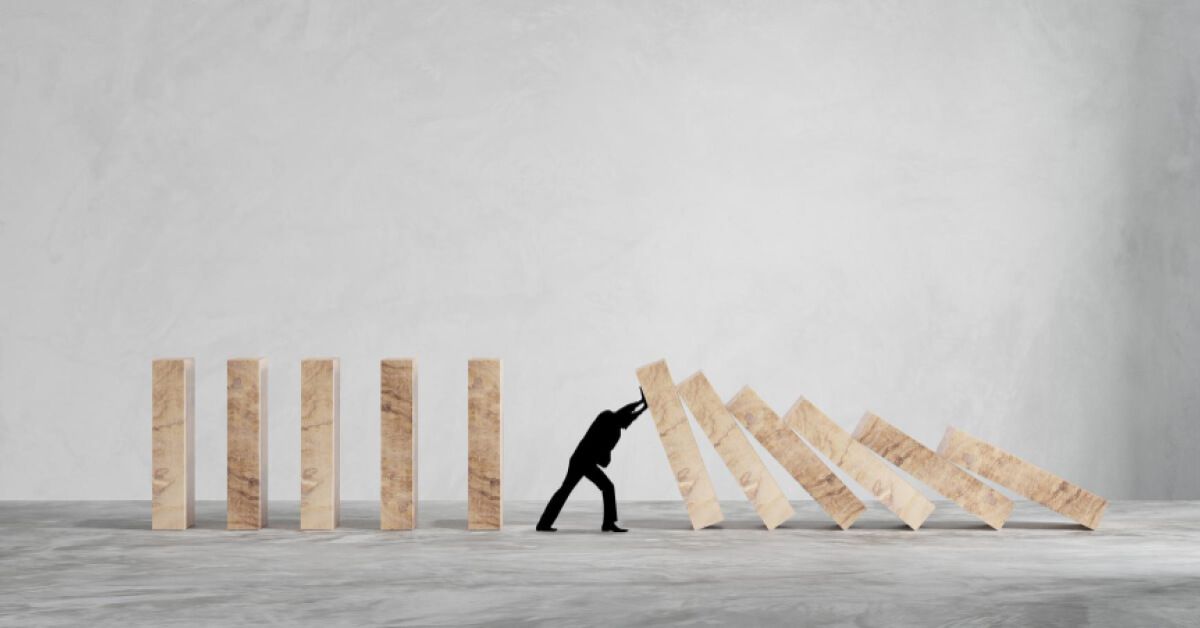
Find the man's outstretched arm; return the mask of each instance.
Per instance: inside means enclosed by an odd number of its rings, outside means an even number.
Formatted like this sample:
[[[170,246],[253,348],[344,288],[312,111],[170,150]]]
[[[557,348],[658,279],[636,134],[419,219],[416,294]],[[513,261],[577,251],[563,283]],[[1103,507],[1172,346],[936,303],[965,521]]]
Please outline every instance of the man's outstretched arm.
[[[622,407],[618,412],[623,415],[629,415],[634,419],[646,410],[647,406],[644,394],[642,390],[640,400],[633,402]]]

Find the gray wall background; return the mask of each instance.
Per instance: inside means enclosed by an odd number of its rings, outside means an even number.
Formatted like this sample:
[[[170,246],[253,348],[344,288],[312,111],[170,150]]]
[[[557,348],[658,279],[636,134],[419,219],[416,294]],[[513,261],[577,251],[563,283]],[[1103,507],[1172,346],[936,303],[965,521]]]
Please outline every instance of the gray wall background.
[[[782,412],[803,393],[849,429],[870,408],[932,446],[948,423],[958,425],[1111,498],[1200,498],[1200,255],[1200,2],[882,2],[155,2],[3,0],[0,14],[0,498],[147,499],[150,485],[150,360],[158,355],[196,357],[198,497],[224,498],[224,359],[258,354],[271,359],[271,495],[288,500],[298,496],[299,359],[332,354],[343,358],[343,496],[373,500],[378,492],[378,359],[412,354],[420,363],[420,491],[425,499],[465,498],[465,362],[474,355],[505,359],[506,498],[546,499],[559,480],[569,452],[596,412],[636,398],[635,367],[665,356],[678,380],[702,368],[726,398],[749,383]],[[610,469],[623,499],[679,499],[648,416],[625,435]],[[722,499],[741,499],[737,485],[697,430]]]

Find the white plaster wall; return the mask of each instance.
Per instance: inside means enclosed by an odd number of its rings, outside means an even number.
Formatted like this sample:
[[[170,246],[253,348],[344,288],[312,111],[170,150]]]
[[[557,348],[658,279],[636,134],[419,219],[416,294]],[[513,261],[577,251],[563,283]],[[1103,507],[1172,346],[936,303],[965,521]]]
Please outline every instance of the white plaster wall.
[[[378,492],[378,359],[417,355],[420,367],[420,491],[425,499],[465,497],[465,363],[473,355],[505,359],[505,495],[515,499],[546,499],[559,480],[569,452],[596,412],[636,398],[635,367],[666,356],[678,380],[702,367],[726,398],[747,382],[781,410],[804,393],[849,429],[868,407],[932,445],[947,424],[959,425],[1111,498],[1200,497],[1200,255],[1200,5],[1194,2],[784,1],[625,2],[155,2],[3,0],[0,17],[0,498],[147,499],[150,487],[150,360],[159,355],[197,358],[197,496],[224,498],[224,359],[260,355],[270,358],[271,495],[298,498],[298,360],[332,354],[343,358],[343,496],[371,500]],[[648,416],[624,436],[610,469],[622,500],[679,497]],[[740,499],[740,491],[707,442],[700,442],[722,498]]]

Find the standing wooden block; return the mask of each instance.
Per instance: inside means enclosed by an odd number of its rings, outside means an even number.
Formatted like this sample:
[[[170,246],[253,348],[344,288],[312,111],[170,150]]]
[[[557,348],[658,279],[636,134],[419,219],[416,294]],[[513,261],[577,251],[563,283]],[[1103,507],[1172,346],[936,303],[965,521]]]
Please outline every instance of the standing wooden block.
[[[722,521],[723,515],[712,484],[687,420],[686,414],[680,402],[677,390],[665,361],[661,360],[637,369],[637,377],[641,386],[681,494],[685,502],[693,527],[698,530]]]
[[[471,359],[468,366],[468,530],[499,530],[502,524],[502,365],[499,359]]]
[[[227,529],[258,529],[267,526],[267,419],[267,361],[263,359],[236,359],[227,361]]]
[[[1098,528],[1107,504],[1106,500],[1018,457],[951,426],[946,432],[939,446],[937,453],[948,460],[1037,502],[1093,530]]]
[[[835,464],[844,470],[857,482],[868,489],[888,508],[910,527],[915,530],[921,526],[934,509],[934,505],[914,487],[903,479],[872,452],[854,439],[808,400],[801,397],[785,415],[784,421]]]
[[[194,371],[192,358],[154,360],[152,367],[152,530],[184,530],[194,525]]]
[[[781,489],[769,472],[704,374],[698,371],[679,385],[678,392],[729,469],[737,479],[747,497],[768,529],[773,529],[794,515],[794,510]]]
[[[381,363],[381,530],[412,530],[415,526],[417,511],[417,451],[416,444],[417,412],[416,365],[413,359],[384,359]]]
[[[798,435],[784,424],[781,418],[749,387],[744,387],[727,405],[728,410],[749,431],[813,498],[841,529],[848,529],[867,508],[840,479],[820,459]]]
[[[950,499],[995,529],[1000,529],[1011,513],[1013,504],[1011,500],[959,468],[873,413],[868,412],[864,415],[853,434],[854,438],[893,464]]]
[[[339,454],[340,366],[338,359],[303,359],[301,369],[301,530],[329,530],[338,527],[340,513],[340,458]]]

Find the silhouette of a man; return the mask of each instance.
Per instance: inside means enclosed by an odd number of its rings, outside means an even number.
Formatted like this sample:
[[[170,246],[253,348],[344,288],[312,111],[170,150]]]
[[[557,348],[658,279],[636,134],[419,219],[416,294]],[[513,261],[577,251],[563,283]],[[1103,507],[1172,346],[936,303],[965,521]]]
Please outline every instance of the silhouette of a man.
[[[538,531],[556,532],[553,524],[573,489],[582,478],[587,478],[602,491],[604,512],[601,531],[616,532],[627,532],[616,525],[617,517],[615,491],[612,483],[601,469],[611,463],[611,453],[622,434],[647,407],[643,391],[640,400],[626,405],[615,412],[606,410],[597,416],[571,456],[567,473],[560,488],[554,493],[536,527]]]

